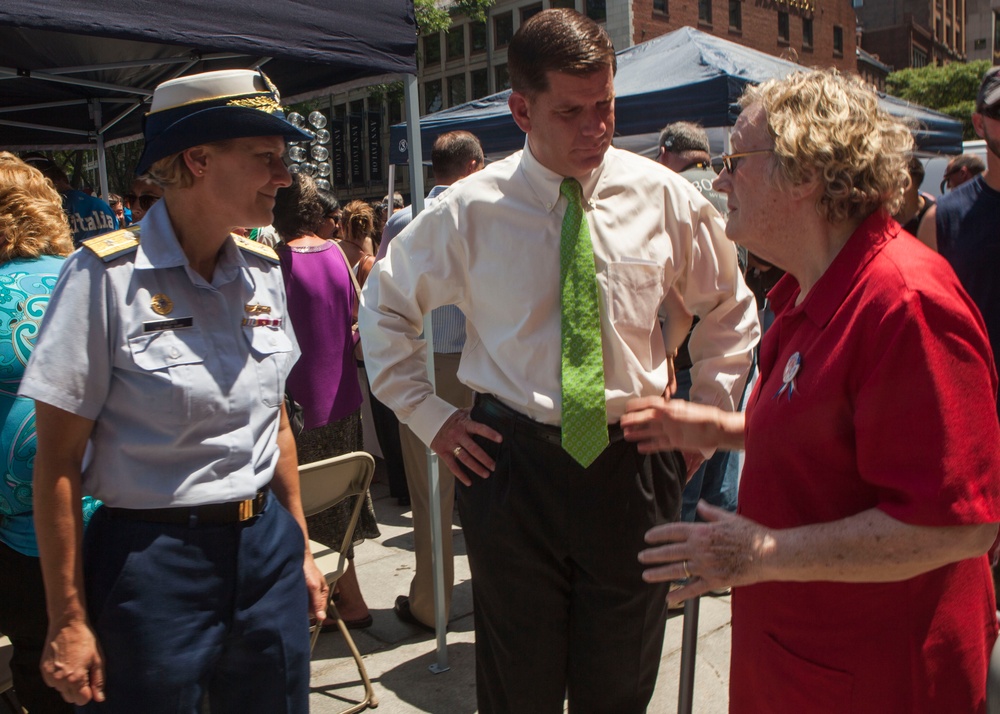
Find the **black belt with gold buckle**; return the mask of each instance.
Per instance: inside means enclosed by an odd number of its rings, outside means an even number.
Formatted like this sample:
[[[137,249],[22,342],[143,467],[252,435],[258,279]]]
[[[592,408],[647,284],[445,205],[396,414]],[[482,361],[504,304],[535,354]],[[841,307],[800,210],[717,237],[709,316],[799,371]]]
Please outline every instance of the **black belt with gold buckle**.
[[[116,519],[194,526],[201,525],[220,525],[238,523],[254,518],[263,511],[269,489],[268,485],[256,492],[254,498],[241,501],[202,505],[152,509],[134,509],[105,507],[110,517]]]

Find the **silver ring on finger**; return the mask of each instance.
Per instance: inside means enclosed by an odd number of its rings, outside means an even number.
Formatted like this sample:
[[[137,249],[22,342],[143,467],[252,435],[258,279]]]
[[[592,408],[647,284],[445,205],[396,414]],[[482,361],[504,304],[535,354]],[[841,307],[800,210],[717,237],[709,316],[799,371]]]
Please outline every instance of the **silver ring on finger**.
[[[463,450],[463,447],[460,445],[454,448],[452,452],[455,458],[458,458]]]
[[[693,576],[690,570],[689,571],[688,560],[684,560],[682,563],[683,572],[686,579],[691,579]]]

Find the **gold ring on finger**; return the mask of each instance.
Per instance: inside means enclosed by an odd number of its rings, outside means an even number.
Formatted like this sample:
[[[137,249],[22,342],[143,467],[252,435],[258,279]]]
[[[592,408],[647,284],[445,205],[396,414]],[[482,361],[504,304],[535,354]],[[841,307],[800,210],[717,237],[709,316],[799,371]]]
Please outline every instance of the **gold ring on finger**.
[[[464,448],[460,445],[455,447],[452,452],[455,458],[459,457],[463,449]]]
[[[689,571],[688,560],[683,560],[682,564],[684,575],[686,579],[691,579],[693,576],[690,570]]]

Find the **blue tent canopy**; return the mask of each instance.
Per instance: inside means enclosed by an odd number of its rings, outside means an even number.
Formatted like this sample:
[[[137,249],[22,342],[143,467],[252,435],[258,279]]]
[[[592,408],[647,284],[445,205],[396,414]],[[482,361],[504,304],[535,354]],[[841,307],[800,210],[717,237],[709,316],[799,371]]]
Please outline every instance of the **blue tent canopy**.
[[[804,66],[686,27],[616,53],[619,67],[615,80],[616,96],[616,136],[624,137],[657,132],[666,123],[677,121],[695,121],[706,127],[732,127],[739,113],[737,102],[747,85],[785,76],[803,70]],[[507,105],[509,90],[425,116],[420,120],[425,160],[436,137],[446,131],[465,129],[480,137],[488,154],[514,151],[523,145],[524,135],[512,120]],[[945,115],[884,95],[880,103],[890,114],[911,122],[919,150],[930,153],[962,153],[962,124]],[[391,160],[395,163],[406,163],[405,123],[391,128]]]
[[[160,0],[1,0],[0,15],[0,146],[11,149],[95,148],[99,136],[108,143],[141,137],[142,119],[155,86],[166,79],[201,71],[262,66],[287,99],[294,101],[330,93],[331,89],[363,85],[402,74],[416,74],[416,29],[412,0],[301,0],[290,4],[265,0],[164,1]]]

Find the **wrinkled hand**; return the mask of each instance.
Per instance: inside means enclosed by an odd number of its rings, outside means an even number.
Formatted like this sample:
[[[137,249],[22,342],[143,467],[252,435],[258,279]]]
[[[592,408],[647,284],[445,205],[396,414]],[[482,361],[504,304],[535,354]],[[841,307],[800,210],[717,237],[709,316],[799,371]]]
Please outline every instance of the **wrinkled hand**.
[[[678,589],[671,592],[669,598],[671,604],[702,595],[709,591],[732,586],[747,585],[764,580],[761,560],[774,545],[769,530],[749,519],[712,506],[701,500],[696,510],[705,523],[671,523],[652,528],[645,535],[646,542],[654,546],[639,552],[639,562],[647,566],[642,578],[648,582],[680,581],[687,578],[688,582]]]
[[[103,658],[93,632],[86,622],[75,621],[64,625],[50,628],[40,663],[40,667],[45,683],[59,692],[65,701],[77,705],[84,705],[91,701],[105,702],[104,686],[105,680]]]
[[[491,428],[470,418],[471,409],[460,409],[452,414],[445,422],[431,442],[430,447],[442,460],[459,481],[469,487],[472,482],[463,470],[462,465],[482,478],[488,478],[496,466],[495,461],[473,440],[473,435],[479,435],[497,443],[502,442],[502,436]]]
[[[327,618],[326,609],[329,597],[329,587],[322,573],[317,566],[311,553],[307,551],[303,567],[310,603],[310,617],[320,624]]]
[[[637,442],[639,453],[651,453],[674,450],[691,451],[712,450],[718,447],[721,440],[720,417],[724,412],[716,407],[697,404],[682,400],[659,397],[645,397],[629,400],[621,420],[624,436],[629,441]]]

